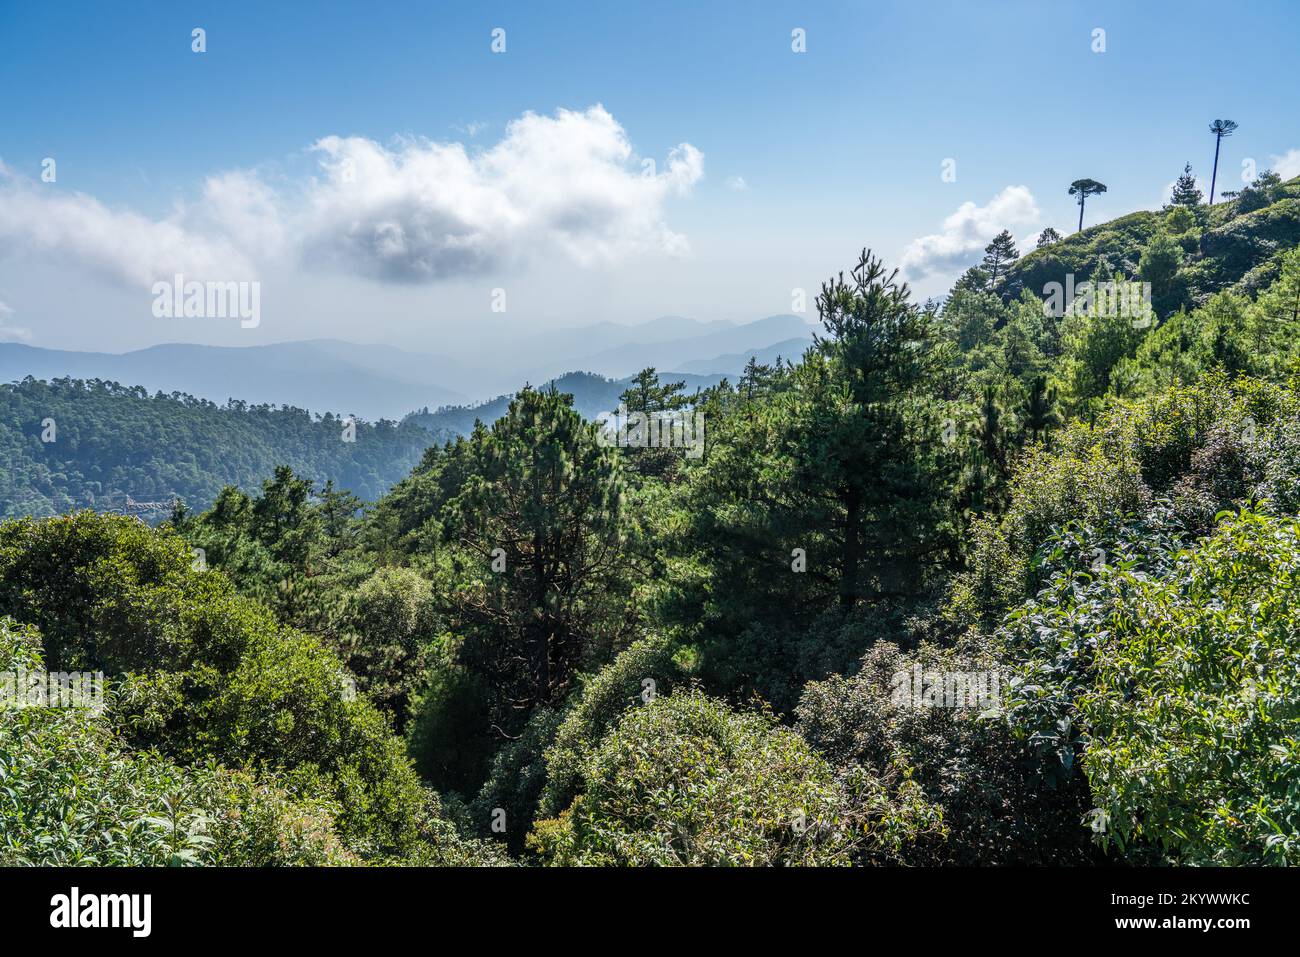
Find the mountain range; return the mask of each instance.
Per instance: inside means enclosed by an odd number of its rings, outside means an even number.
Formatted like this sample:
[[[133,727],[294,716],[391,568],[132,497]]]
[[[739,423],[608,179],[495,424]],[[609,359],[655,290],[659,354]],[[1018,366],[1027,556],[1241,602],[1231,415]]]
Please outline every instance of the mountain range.
[[[796,358],[811,340],[811,326],[795,315],[779,315],[744,324],[727,321],[703,322],[673,315],[632,326],[612,322],[503,339],[493,344],[490,355],[454,356],[408,351],[392,346],[324,339],[239,347],[167,343],[121,354],[47,349],[19,343],[0,343],[0,382],[53,378],[104,379],[168,394],[180,392],[221,403],[231,399],[355,415],[368,420],[397,419],[414,410],[475,406],[516,390],[523,382],[546,383],[577,370],[613,381],[600,395],[613,391],[615,383],[650,365],[665,373],[690,373],[689,389],[738,374],[752,354],[766,362],[777,353]]]

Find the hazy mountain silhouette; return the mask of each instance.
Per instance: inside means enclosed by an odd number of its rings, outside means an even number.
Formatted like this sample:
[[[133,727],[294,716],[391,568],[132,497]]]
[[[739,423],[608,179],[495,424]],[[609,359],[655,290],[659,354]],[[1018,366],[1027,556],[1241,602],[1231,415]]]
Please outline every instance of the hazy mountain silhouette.
[[[0,343],[0,383],[29,377],[48,380],[65,377],[109,380],[165,393],[182,392],[223,404],[229,398],[359,416],[365,419],[398,418],[414,410],[473,405],[514,391],[525,382],[544,383],[580,370],[611,380],[621,380],[650,365],[665,373],[680,370],[711,377],[736,376],[751,353],[763,356],[776,347],[784,355],[798,356],[803,349],[789,343],[806,340],[810,327],[798,317],[785,315],[743,324],[727,321],[702,322],[672,315],[637,325],[606,323],[521,337],[506,337],[491,350],[490,361],[410,351],[387,345],[366,345],[327,339],[238,347],[166,344],[120,354],[47,349],[16,343]]]

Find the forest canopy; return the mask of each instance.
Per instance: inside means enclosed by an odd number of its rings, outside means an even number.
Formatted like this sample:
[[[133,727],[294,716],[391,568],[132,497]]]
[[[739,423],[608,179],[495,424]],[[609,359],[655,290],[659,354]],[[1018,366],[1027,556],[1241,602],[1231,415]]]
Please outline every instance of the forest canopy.
[[[673,448],[611,443],[559,388],[520,389],[495,420],[434,445],[414,423],[359,425],[356,444],[338,441],[339,419],[144,394],[115,384],[29,381],[0,390],[13,460],[0,496],[0,670],[103,671],[109,690],[99,711],[14,707],[0,722],[0,863],[707,865],[1296,864],[1300,843],[1300,618],[1292,600],[1300,556],[1300,182],[1262,176],[1258,185],[1211,208],[1187,182],[1167,208],[1044,238],[1024,256],[1005,233],[942,301],[917,302],[898,274],[867,249],[826,280],[816,301],[821,332],[798,362],[750,363],[740,378],[694,394],[646,368],[620,399],[635,414],[703,414],[708,436],[700,459]],[[90,509],[88,495],[129,486],[141,496],[189,492],[211,507],[172,509],[158,526]],[[1052,305],[1046,290],[1133,283],[1143,296]],[[40,442],[42,418],[58,421],[57,451]]]

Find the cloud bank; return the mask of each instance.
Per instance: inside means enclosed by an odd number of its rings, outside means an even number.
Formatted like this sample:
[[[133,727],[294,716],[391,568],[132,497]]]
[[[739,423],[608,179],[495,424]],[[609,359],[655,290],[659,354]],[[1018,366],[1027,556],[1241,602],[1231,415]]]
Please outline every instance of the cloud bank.
[[[1285,181],[1300,175],[1300,148],[1293,148],[1281,155],[1275,155],[1271,157],[1270,168]]]
[[[552,117],[528,113],[509,123],[500,141],[489,149],[471,152],[465,145],[410,138],[388,147],[362,137],[325,136],[309,148],[318,163],[318,174],[277,191],[252,172],[239,170],[207,178],[198,199],[159,220],[105,205],[94,197],[24,180],[0,165],[0,256],[26,255],[132,286],[145,286],[178,272],[198,279],[249,279],[278,261],[394,282],[430,282],[468,276],[557,254],[586,267],[651,252],[681,254],[689,248],[685,237],[669,228],[665,206],[670,197],[686,195],[703,176],[703,154],[687,142],[672,149],[662,167],[636,155],[624,128],[600,105],[581,111],[558,110]]]
[[[977,262],[989,241],[1004,229],[1019,230],[1039,223],[1041,213],[1033,195],[1026,186],[1007,186],[983,207],[968,200],[944,220],[940,232],[917,238],[908,245],[902,256],[902,269],[911,281],[933,275],[954,274]]]
[[[0,300],[0,342],[9,342],[18,341],[25,342],[30,341],[32,337],[29,329],[10,325],[9,321],[13,314],[13,309]]]
[[[0,164],[0,256],[22,255],[68,268],[80,269],[122,285],[147,286],[160,277],[178,272],[221,277],[249,274],[253,266],[242,250],[248,237],[229,234],[239,224],[239,210],[223,185],[227,178],[210,179],[205,185],[202,199],[195,209],[176,209],[171,216],[156,221],[129,210],[113,210],[87,194],[58,192],[55,188],[21,179]]]

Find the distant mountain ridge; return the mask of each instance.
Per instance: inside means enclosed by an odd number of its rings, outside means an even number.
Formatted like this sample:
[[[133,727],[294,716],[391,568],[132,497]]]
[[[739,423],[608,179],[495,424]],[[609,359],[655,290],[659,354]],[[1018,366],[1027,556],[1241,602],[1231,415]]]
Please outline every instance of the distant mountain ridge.
[[[690,361],[679,366],[670,375],[690,374],[705,375],[715,374],[738,375],[752,358],[761,364],[773,365],[778,361],[798,362],[813,341],[812,337],[788,339],[760,349],[718,356],[710,359]]]
[[[630,327],[638,338],[609,347],[530,366],[524,372],[523,379],[533,381],[547,380],[574,369],[586,370],[611,378],[622,379],[652,365],[663,373],[689,369],[698,373],[736,374],[750,354],[778,343],[799,339],[809,344],[813,327],[799,317],[789,314],[769,316],[747,324],[713,323],[704,324],[692,335],[666,339],[640,333],[641,327]],[[743,353],[744,358],[733,368],[735,355]]]
[[[475,405],[445,407],[432,411],[425,409],[409,414],[402,424],[415,424],[429,431],[439,443],[455,436],[470,434],[477,420],[489,425],[505,414],[514,393],[507,393]],[[539,388],[548,389],[553,386],[557,391],[574,395],[574,408],[586,419],[593,419],[602,412],[613,411],[618,407],[620,395],[630,386],[631,377],[614,380],[588,372],[571,372],[543,384]],[[723,379],[724,375],[697,375],[671,373],[661,375],[661,381],[684,381],[686,394],[693,395],[697,390],[712,387]]]
[[[468,401],[464,393],[426,381],[402,378],[421,363],[432,376],[438,371],[433,359],[384,346],[365,346],[329,340],[318,340],[247,347],[165,344],[123,354],[91,353],[45,349],[14,343],[0,343],[0,382],[18,381],[30,375],[37,379],[103,379],[166,394],[181,392],[221,404],[231,399],[355,415],[368,419],[397,418],[409,410],[432,402],[441,404]],[[381,371],[385,366],[399,366],[396,374]],[[441,360],[446,367],[457,365],[451,360]]]
[[[19,343],[0,343],[0,383],[18,381],[28,376],[46,381],[64,378],[113,381],[166,394],[179,392],[222,404],[230,399],[355,415],[367,420],[398,419],[415,409],[472,405],[515,390],[524,382],[547,382],[580,369],[617,381],[652,365],[667,374],[679,368],[697,375],[737,375],[750,354],[808,335],[809,326],[799,317],[772,316],[750,323],[723,321],[701,322],[681,317],[663,317],[636,326],[608,323],[523,336],[504,335],[480,356],[452,356],[326,339],[238,347],[167,343],[121,354],[47,349]]]

